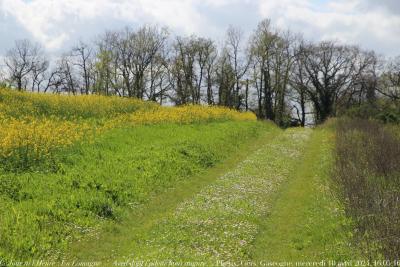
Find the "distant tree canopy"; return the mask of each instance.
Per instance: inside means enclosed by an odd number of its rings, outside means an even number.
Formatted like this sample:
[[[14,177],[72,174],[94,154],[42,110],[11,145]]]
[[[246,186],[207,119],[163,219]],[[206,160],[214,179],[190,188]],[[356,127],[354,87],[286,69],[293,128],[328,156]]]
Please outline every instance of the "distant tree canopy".
[[[167,29],[154,26],[144,26],[135,30],[128,28],[118,31],[107,31],[91,44],[80,42],[56,61],[51,64],[40,46],[27,40],[16,41],[15,47],[8,51],[5,58],[6,71],[3,80],[18,90],[75,94],[97,94],[139,98],[158,102],[162,104],[166,102],[178,105],[195,104],[221,105],[240,110],[252,110],[262,119],[272,120],[282,127],[292,124],[305,125],[308,118],[313,117],[316,123],[322,123],[329,117],[337,115],[338,110],[368,103],[372,105],[377,97],[396,101],[400,101],[400,58],[387,60],[379,57],[372,51],[365,51],[356,46],[345,45],[330,41],[315,43],[308,42],[297,35],[272,27],[270,20],[263,20],[247,41],[239,28],[229,27],[224,43],[221,47],[217,46],[214,40],[195,36],[172,37]]]

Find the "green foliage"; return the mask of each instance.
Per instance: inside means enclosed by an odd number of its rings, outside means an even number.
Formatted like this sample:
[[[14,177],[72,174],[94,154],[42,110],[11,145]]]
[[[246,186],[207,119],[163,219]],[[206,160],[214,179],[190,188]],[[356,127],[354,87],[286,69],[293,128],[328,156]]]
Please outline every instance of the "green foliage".
[[[93,143],[80,143],[59,152],[56,156],[60,165],[57,172],[0,173],[0,258],[8,260],[15,259],[26,259],[50,255],[55,256],[66,248],[69,242],[78,240],[84,236],[96,234],[100,226],[104,223],[121,219],[128,208],[147,201],[153,195],[163,191],[176,183],[215,165],[265,129],[265,124],[254,122],[227,122],[225,123],[195,124],[182,126],[173,124],[116,129],[111,130],[95,139]]]
[[[400,123],[400,103],[390,102],[381,100],[373,103],[364,104],[360,106],[351,108],[352,109],[347,110],[344,114],[351,118],[367,119],[371,119],[380,121],[384,123],[396,123],[396,124]]]

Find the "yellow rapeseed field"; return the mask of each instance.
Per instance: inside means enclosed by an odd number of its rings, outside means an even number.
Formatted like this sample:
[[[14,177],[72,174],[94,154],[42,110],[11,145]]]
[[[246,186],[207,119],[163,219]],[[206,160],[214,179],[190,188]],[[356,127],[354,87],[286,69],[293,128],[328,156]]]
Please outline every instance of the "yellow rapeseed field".
[[[159,107],[155,109],[140,111],[134,113],[122,115],[110,122],[114,125],[134,124],[135,125],[146,125],[168,123],[188,124],[193,123],[224,121],[228,121],[232,120],[237,121],[255,121],[256,117],[255,114],[249,112],[245,113],[241,113],[225,107],[219,107],[215,106],[211,107],[195,105],[188,105],[190,106],[172,107]]]
[[[5,114],[17,118],[27,116],[49,116],[53,115],[61,118],[70,119],[83,118],[87,119],[100,118],[112,118],[119,114],[131,113],[140,110],[149,110],[157,107],[158,105],[154,103],[131,98],[110,97],[95,95],[81,95],[77,96],[71,95],[49,94],[43,94],[20,92],[7,89],[0,89],[0,111]]]
[[[167,123],[189,124],[194,123],[239,120],[255,121],[257,117],[252,113],[242,113],[223,107],[190,106],[174,107],[162,107],[154,103],[133,99],[98,96],[71,96],[40,94],[17,92],[5,89],[0,89],[0,159],[16,162],[27,161],[37,161],[51,156],[52,152],[70,145],[80,140],[91,141],[95,134],[113,128],[140,125],[149,125]]]
[[[22,161],[36,161],[47,157],[50,153],[56,149],[68,146],[81,139],[91,133],[91,127],[88,123],[82,122],[78,123],[65,120],[61,120],[56,118],[46,118],[26,117],[22,119],[17,119],[0,114],[0,158],[12,158],[19,162]]]

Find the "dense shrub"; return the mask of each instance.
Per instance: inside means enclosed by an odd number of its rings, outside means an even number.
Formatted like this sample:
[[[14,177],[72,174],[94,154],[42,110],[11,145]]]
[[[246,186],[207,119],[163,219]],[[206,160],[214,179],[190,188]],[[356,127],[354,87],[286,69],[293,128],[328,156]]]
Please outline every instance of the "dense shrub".
[[[400,259],[400,253],[400,140],[379,123],[366,120],[354,119],[356,120],[344,119],[338,121],[337,129],[336,166],[336,173],[335,177],[343,195],[346,204],[347,212],[355,221],[357,226],[355,237],[365,253],[371,258]]]
[[[365,119],[366,120],[371,119],[380,121],[384,123],[400,123],[400,104],[398,103],[390,102],[381,100],[374,103],[367,103],[360,106],[354,107],[350,109],[345,111],[344,114],[351,118]]]

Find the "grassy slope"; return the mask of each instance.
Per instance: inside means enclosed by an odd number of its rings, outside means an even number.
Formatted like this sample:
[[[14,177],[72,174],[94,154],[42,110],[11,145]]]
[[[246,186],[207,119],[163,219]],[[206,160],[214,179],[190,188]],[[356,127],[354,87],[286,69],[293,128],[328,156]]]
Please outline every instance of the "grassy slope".
[[[242,142],[240,147],[225,160],[221,161],[212,168],[204,172],[197,174],[190,179],[178,182],[174,187],[152,197],[150,201],[139,206],[129,212],[122,222],[118,224],[111,224],[108,228],[104,228],[102,233],[98,236],[77,242],[73,243],[66,256],[67,259],[73,259],[79,261],[98,261],[112,263],[113,261],[131,253],[137,250],[140,245],[141,240],[145,239],[151,230],[164,218],[170,216],[179,204],[191,198],[205,188],[216,182],[218,178],[236,167],[241,162],[247,158],[249,153],[256,150],[267,142],[272,142],[282,131],[275,127],[266,127],[260,136],[248,142]]]
[[[145,202],[153,195],[169,187],[222,161],[231,153],[240,149],[241,145],[248,143],[266,129],[273,127],[255,122],[227,122],[223,123],[199,124],[182,126],[172,125],[147,126],[112,130],[100,137],[92,144],[77,145],[66,151],[61,152],[58,156],[62,163],[57,173],[33,172],[19,174],[13,173],[0,173],[0,218],[0,259],[14,258],[21,259],[36,257],[49,253],[56,255],[65,248],[68,242],[81,236],[96,235],[100,222],[113,224],[113,221],[123,218],[128,206]]]
[[[253,260],[255,264],[260,261],[320,260],[327,259],[339,261],[353,258],[355,254],[349,245],[350,235],[350,228],[340,205],[333,196],[329,186],[329,172],[332,161],[332,134],[327,130],[317,130],[311,134],[311,141],[307,141],[310,130],[293,129],[277,136],[272,133],[261,138],[254,146],[243,150],[250,154],[245,157],[241,156],[242,161],[238,164],[237,160],[203,176],[199,176],[188,183],[182,185],[170,192],[159,196],[136,212],[129,215],[129,220],[117,227],[110,228],[100,239],[75,244],[69,256],[79,260],[89,260],[101,261],[106,267],[116,261],[122,263],[134,260],[172,260],[176,262],[197,261],[214,264],[218,261],[228,264],[237,264],[241,261]]]
[[[261,232],[255,242],[251,255],[254,260],[287,261],[311,261],[332,260],[340,261],[358,258],[350,246],[351,230],[349,222],[344,215],[343,208],[334,195],[329,178],[333,160],[332,148],[333,144],[333,133],[327,129],[319,129],[314,131],[304,156],[298,163],[294,172],[290,174],[290,179],[283,185],[270,214],[262,224]]]

